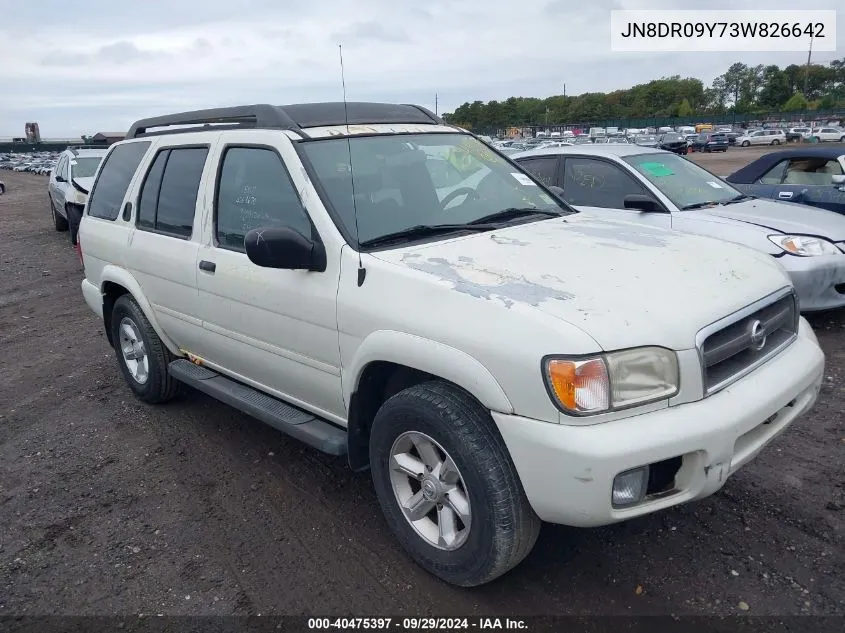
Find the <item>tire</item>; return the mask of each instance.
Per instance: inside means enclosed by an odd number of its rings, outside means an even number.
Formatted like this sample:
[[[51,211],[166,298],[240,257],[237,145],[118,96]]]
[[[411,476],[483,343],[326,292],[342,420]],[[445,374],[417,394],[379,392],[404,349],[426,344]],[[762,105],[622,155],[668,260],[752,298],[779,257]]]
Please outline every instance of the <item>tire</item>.
[[[840,143],[845,143],[845,136],[842,136],[839,140]],[[0,191],[1,194],[3,192],[1,191]]]
[[[68,204],[65,208],[67,221],[69,229],[71,244],[75,246],[77,242],[77,237],[81,219],[81,215],[78,210],[78,207]]]
[[[59,232],[63,232],[68,230],[68,223],[67,219],[63,217],[56,213],[53,203],[52,199],[50,199],[50,209],[52,217],[54,224],[55,230]]]
[[[113,342],[118,362],[125,380],[137,398],[145,402],[153,404],[165,402],[174,398],[178,391],[179,383],[169,375],[168,364],[175,358],[164,345],[132,296],[127,293],[118,298],[113,307],[111,325]],[[124,351],[126,339],[134,339],[135,343],[134,353],[141,351],[144,355],[144,361],[130,360],[138,365],[129,365],[130,361]],[[134,330],[129,337],[121,338],[124,326]],[[139,372],[137,367],[143,365],[145,360],[144,370]],[[139,350],[137,345],[140,341],[143,347]],[[142,374],[147,375],[142,381]]]
[[[777,139],[774,139],[771,143],[771,145],[779,145],[780,143],[781,142]]]
[[[741,143],[741,147],[748,147],[750,146],[750,142],[748,141],[744,141]]]
[[[1,182],[0,184],[0,195],[3,195],[5,192],[5,187]]]
[[[484,584],[507,572],[523,560],[532,549],[539,533],[541,522],[529,504],[508,451],[488,412],[464,391],[440,380],[414,386],[397,393],[385,402],[375,416],[370,437],[370,463],[375,490],[388,526],[402,546],[417,563],[428,572],[451,584],[467,587]],[[405,481],[405,497],[415,493],[421,500],[424,489],[434,481],[434,488],[443,485],[435,474],[441,471],[438,465],[418,483],[397,469],[391,469],[392,455],[406,446],[414,446],[411,434],[416,434],[416,440],[428,443],[445,465],[451,457],[454,477],[462,484],[451,488],[452,500],[439,494],[435,497],[442,502],[442,510],[429,499],[432,510],[421,519],[438,534],[443,534],[430,518],[444,512],[453,516],[456,537],[443,548],[422,536],[406,517],[398,499],[403,493],[395,487],[395,481]],[[468,528],[451,508],[469,508]],[[422,470],[422,460],[417,456],[416,465]],[[414,459],[410,452],[401,452],[408,457]],[[418,451],[418,456],[430,452]]]

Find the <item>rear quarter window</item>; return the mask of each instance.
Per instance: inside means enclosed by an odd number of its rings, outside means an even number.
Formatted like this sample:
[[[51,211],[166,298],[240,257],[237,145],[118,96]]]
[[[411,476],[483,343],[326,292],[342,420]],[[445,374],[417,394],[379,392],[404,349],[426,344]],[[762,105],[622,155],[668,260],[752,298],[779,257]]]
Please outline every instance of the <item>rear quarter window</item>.
[[[108,220],[115,220],[120,213],[123,200],[136,169],[152,143],[148,141],[129,143],[116,146],[106,157],[95,182],[90,195],[87,213],[90,216]]]

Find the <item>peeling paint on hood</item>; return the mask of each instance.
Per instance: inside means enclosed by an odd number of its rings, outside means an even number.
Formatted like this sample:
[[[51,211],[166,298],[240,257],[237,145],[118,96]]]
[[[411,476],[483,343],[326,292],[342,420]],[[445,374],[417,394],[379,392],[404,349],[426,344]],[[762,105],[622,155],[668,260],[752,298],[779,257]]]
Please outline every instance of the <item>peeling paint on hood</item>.
[[[483,318],[484,309],[512,309],[515,320],[531,309],[578,326],[607,350],[647,344],[658,344],[677,349],[693,348],[697,330],[789,284],[786,274],[772,258],[745,247],[717,240],[634,223],[601,219],[583,214],[519,225],[500,230],[372,253],[374,257],[428,276],[431,282],[473,299],[462,319]],[[528,322],[515,322],[514,326],[530,326]]]

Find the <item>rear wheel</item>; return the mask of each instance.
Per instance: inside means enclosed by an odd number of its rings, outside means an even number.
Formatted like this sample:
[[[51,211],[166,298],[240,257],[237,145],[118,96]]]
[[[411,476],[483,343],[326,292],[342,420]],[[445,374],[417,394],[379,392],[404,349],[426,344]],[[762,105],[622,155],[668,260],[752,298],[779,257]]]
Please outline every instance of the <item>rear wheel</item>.
[[[781,142],[777,139],[775,139],[770,143],[773,145],[779,145],[780,143]]]
[[[50,209],[52,217],[54,224],[55,230],[60,232],[67,231],[69,227],[68,224],[67,219],[58,214],[55,209],[52,199],[50,199]]]
[[[465,392],[447,383],[434,381],[407,388],[386,401],[374,419],[370,440],[370,461],[375,490],[388,525],[402,546],[420,566],[447,582],[461,586],[474,586],[486,583],[505,573],[524,559],[535,543],[541,524],[528,502],[507,449],[487,411]]]
[[[168,365],[174,358],[160,339],[135,300],[128,294],[124,294],[115,301],[111,319],[112,337],[119,365],[127,383],[137,397],[147,403],[161,403],[172,399],[178,391],[178,382],[168,374]]]

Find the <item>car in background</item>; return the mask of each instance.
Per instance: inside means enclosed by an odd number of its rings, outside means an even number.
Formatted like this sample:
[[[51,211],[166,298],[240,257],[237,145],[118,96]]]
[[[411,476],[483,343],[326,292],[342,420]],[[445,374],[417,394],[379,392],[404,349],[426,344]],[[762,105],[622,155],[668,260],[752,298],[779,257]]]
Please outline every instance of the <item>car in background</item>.
[[[809,136],[815,137],[822,142],[845,142],[845,129],[829,126],[831,127],[826,127],[814,128],[811,132]]]
[[[647,147],[658,147],[659,143],[657,136],[650,134],[644,135],[639,135],[634,138],[634,143],[637,145]]]
[[[812,128],[804,126],[790,127],[785,133],[787,142],[798,142],[802,141],[811,134]]]
[[[753,145],[778,145],[786,142],[786,135],[784,131],[780,129],[764,129],[751,131],[736,139],[736,143],[742,147],[747,147]]]
[[[735,145],[738,138],[742,136],[744,132],[730,131],[724,133],[728,141],[729,145]]]
[[[688,149],[688,143],[680,133],[673,132],[663,134],[659,138],[658,148],[673,152],[677,154],[686,154]]]
[[[79,225],[89,192],[93,184],[95,174],[103,158],[107,152],[107,148],[73,147],[66,150],[60,154],[54,169],[50,173],[48,184],[48,194],[54,227],[58,231],[69,231],[71,244],[75,245]]]
[[[6,190],[5,185],[1,180],[0,182],[0,195],[4,194]]]
[[[630,221],[723,239],[750,247],[774,257],[789,274],[798,293],[801,310],[805,312],[845,307],[845,217],[827,210],[756,197],[745,193],[686,158],[661,150],[635,146],[605,145],[601,146],[560,148],[520,153],[510,158],[534,175],[542,174],[542,182],[575,208],[593,215]]]
[[[702,132],[689,144],[691,151],[708,152],[726,152],[729,146],[728,138],[724,133],[706,132]]]
[[[839,148],[826,148],[803,145],[799,148],[782,150],[765,154],[727,177],[727,181],[743,192],[763,198],[768,198],[818,207],[845,215],[845,151]]]

